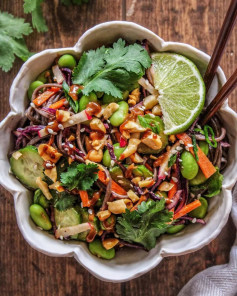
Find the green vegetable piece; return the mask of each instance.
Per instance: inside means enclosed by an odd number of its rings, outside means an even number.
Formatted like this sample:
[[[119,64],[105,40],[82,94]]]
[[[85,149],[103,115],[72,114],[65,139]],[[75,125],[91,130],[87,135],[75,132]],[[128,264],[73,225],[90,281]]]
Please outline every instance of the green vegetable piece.
[[[10,163],[11,169],[14,175],[25,185],[31,188],[36,189],[39,187],[36,183],[36,178],[39,177],[44,178],[43,170],[44,170],[43,164],[43,160],[38,153],[37,147],[33,146],[30,145],[17,151],[22,155],[16,159],[13,155],[10,159]]]
[[[169,227],[168,223],[172,221],[173,213],[165,209],[165,197],[159,201],[155,201],[143,202],[138,207],[137,211],[133,211],[131,212],[128,210],[119,217],[117,219],[116,227],[116,231],[120,238],[131,243],[137,243],[141,244],[148,250],[154,248],[156,244],[156,240],[162,233],[166,232]]]
[[[205,155],[208,155],[209,150],[209,146],[207,142],[203,141],[199,141],[198,146],[199,144],[200,149],[204,152]]]
[[[171,234],[175,234],[179,232],[186,227],[185,226],[184,224],[179,224],[181,225],[177,225],[171,226],[171,227],[167,229],[166,233]]]
[[[89,244],[89,249],[92,254],[100,258],[106,259],[109,260],[113,259],[115,256],[115,250],[114,248],[107,250],[104,248],[100,240],[98,239],[97,239],[90,243]]]
[[[207,179],[206,178],[202,172],[201,169],[199,169],[197,174],[194,178],[189,181],[189,183],[191,186],[195,186],[203,184]]]
[[[45,76],[48,71],[49,73],[49,70],[45,70],[47,71],[44,71],[37,76],[36,80],[39,81],[40,81],[44,84],[48,82],[48,80],[46,76]]]
[[[157,195],[162,197],[167,198],[168,196],[167,192],[163,191],[157,191],[156,193]]]
[[[139,165],[134,169],[133,170],[134,177],[135,175],[136,177],[139,176],[146,178],[151,177],[153,177],[153,173],[143,165]]]
[[[58,61],[58,66],[62,68],[68,68],[72,70],[73,70],[73,69],[76,65],[76,60],[72,55],[68,54],[65,54],[61,56]]]
[[[103,97],[104,93],[102,92],[96,92],[97,99],[98,97],[99,99]]]
[[[44,208],[48,208],[49,206],[49,202],[44,195],[40,189],[37,189],[34,194],[33,200],[34,202],[34,204],[38,204],[42,206]]]
[[[108,104],[114,102],[118,102],[124,100],[121,98],[117,98],[112,96],[108,94],[104,94],[102,101],[103,104]]]
[[[222,186],[223,179],[223,175],[221,174],[220,173],[218,168],[215,169],[217,169],[216,173],[211,176],[207,181],[207,189],[208,189],[206,193],[205,192],[205,197],[212,197],[218,195],[220,193]]]
[[[115,166],[111,168],[110,169],[110,174],[112,179],[116,182],[118,182],[120,180],[124,183],[122,183],[119,185],[127,191],[131,189],[131,184],[130,180],[129,180],[124,177],[122,178],[118,176],[123,176],[123,173],[120,167],[116,166]]]
[[[182,159],[181,168],[181,173],[183,176],[185,178],[189,180],[193,179],[197,174],[199,169],[198,165],[195,159],[191,153],[187,151],[184,151],[181,155],[181,161]]]
[[[120,155],[123,153],[126,148],[127,147],[120,147],[120,145],[121,144],[117,143],[113,145],[114,149],[114,153],[117,159],[119,159]],[[111,166],[111,159],[108,149],[104,152],[104,153],[102,161],[104,166],[109,167]]]
[[[83,95],[80,99],[79,104],[79,111],[81,111],[85,110],[89,102],[96,102],[98,101],[97,98],[96,94],[92,92],[89,96],[87,96]]]
[[[32,82],[29,87],[28,90],[28,97],[31,101],[32,95],[35,89],[41,85],[45,84],[44,83],[40,81],[37,80],[37,81]]]
[[[202,197],[200,197],[199,200],[201,202],[201,206],[200,206],[189,213],[188,215],[191,217],[202,219],[206,216],[207,211],[208,207],[208,203],[206,199]]]
[[[122,102],[118,102],[119,107],[112,115],[109,119],[112,126],[118,127],[119,126],[124,122],[128,113],[129,107],[127,103],[128,102],[120,101]]]
[[[206,141],[209,145],[215,148],[217,148],[217,141],[216,141],[214,132],[212,128],[213,127],[208,126],[210,125],[205,125],[204,128],[204,133]],[[209,139],[209,131],[211,135],[211,138],[212,140]]]
[[[159,116],[152,117],[151,115],[147,114],[143,116],[141,116],[139,115],[138,117],[140,125],[145,128],[149,128],[152,132],[159,135],[160,130],[161,120]]]
[[[52,226],[51,222],[46,212],[43,207],[37,204],[33,204],[32,206],[31,204],[29,211],[30,209],[30,215],[32,219],[35,223],[38,226],[45,230],[49,230],[53,227]]]
[[[156,116],[155,119],[157,123],[159,126],[159,135],[161,139],[162,143],[162,147],[160,149],[156,150],[152,149],[146,145],[142,143],[138,146],[138,153],[145,154],[157,154],[159,153],[167,146],[168,142],[168,136],[164,134],[164,125],[163,121],[160,117]]]

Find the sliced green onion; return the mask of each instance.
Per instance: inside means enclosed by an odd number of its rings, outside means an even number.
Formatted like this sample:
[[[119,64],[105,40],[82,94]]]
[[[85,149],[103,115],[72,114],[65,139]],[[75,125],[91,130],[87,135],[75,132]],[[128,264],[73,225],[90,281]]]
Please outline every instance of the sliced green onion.
[[[197,152],[198,152],[198,149],[196,141],[195,135],[192,135],[192,141],[194,153],[196,161],[200,160],[199,159]]]
[[[205,138],[207,143],[214,148],[218,147],[217,146],[217,142],[215,138],[215,135],[213,130],[209,125],[205,125],[204,128],[204,132]],[[209,137],[209,133],[210,131],[212,141],[210,141]]]
[[[196,132],[198,132],[204,135],[204,131],[202,129],[196,128],[193,130]]]

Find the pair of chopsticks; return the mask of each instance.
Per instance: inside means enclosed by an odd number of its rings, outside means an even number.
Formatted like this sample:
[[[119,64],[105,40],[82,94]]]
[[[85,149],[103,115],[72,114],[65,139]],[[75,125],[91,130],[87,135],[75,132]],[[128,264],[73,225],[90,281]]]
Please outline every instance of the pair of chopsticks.
[[[210,60],[204,77],[204,81],[206,86],[206,92],[208,92],[216,72],[222,56],[227,42],[230,36],[232,30],[235,24],[237,17],[237,0],[231,0],[231,2],[227,12],[221,29],[218,38],[212,55]],[[205,125],[210,119],[220,108],[226,99],[228,95],[232,92],[237,85],[237,68],[232,75],[220,90],[216,96],[212,101],[207,107],[205,111],[201,116],[200,123],[201,125]]]

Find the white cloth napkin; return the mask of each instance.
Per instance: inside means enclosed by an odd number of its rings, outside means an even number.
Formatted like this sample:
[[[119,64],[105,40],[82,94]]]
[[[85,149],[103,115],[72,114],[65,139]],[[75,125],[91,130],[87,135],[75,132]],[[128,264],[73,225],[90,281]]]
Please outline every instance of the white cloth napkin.
[[[237,296],[237,235],[235,241],[235,242],[231,250],[229,263],[227,264],[211,267],[199,273],[190,280],[182,289],[177,296]],[[233,192],[233,205],[231,215],[236,228],[237,230],[237,185],[236,185]]]

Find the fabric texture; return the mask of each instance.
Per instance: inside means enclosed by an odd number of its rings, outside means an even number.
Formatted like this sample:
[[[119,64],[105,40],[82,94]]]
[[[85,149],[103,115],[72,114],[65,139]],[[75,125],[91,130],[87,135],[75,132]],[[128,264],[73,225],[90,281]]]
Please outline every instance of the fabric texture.
[[[237,235],[235,241],[235,242],[231,250],[230,255],[229,263],[224,265],[220,265],[211,267],[199,273],[190,280],[182,289],[177,296],[237,296]],[[237,230],[237,185],[236,185],[233,192],[233,203],[231,215],[236,228]]]

